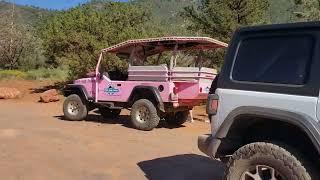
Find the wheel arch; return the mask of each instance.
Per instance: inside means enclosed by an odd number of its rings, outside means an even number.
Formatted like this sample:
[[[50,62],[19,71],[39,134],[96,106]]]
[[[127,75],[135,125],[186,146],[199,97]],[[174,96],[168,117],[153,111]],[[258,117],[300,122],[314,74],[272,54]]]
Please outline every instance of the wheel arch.
[[[88,102],[89,100],[89,102],[93,101],[93,98],[89,95],[87,91],[83,85],[71,84],[67,85],[66,86],[63,90],[63,95],[66,97],[72,94],[77,94],[84,102]]]
[[[320,152],[320,139],[319,126],[317,122],[309,116],[281,110],[269,108],[253,107],[245,106],[247,107],[240,107],[232,111],[227,117],[217,132],[216,137],[222,141],[216,153],[216,156],[223,156],[227,154],[225,153],[232,154],[236,149],[250,142],[250,138],[258,138],[266,140],[274,138],[279,141],[284,140],[290,140],[296,143],[302,143],[309,147],[319,156]]]
[[[136,100],[141,99],[148,98],[152,100],[155,105],[157,105],[158,109],[163,112],[165,111],[164,106],[164,104],[159,91],[156,87],[150,86],[135,86],[132,91],[130,96],[129,97],[128,102],[132,105]]]

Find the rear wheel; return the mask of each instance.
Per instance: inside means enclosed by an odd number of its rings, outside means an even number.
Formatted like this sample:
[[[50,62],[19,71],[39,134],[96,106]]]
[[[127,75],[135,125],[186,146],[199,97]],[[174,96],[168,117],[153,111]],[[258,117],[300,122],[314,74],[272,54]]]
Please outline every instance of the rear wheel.
[[[87,117],[88,111],[86,105],[84,104],[79,96],[75,94],[68,96],[65,100],[63,106],[64,117],[68,120],[77,121],[82,120]]]
[[[157,110],[153,103],[150,101],[146,99],[140,99],[133,104],[131,111],[131,119],[133,126],[137,129],[142,130],[149,131],[153,129],[158,126],[160,119],[158,115]]]
[[[227,166],[225,177],[226,180],[261,180],[265,179],[276,180],[312,180],[309,174],[301,163],[296,157],[286,150],[288,147],[281,147],[274,144],[268,143],[258,142],[256,143],[249,144],[242,147],[234,153]]]
[[[184,124],[187,120],[189,115],[189,111],[181,111],[174,113],[170,113],[166,115],[165,120],[166,120],[168,124],[175,125],[180,125]]]
[[[100,106],[99,111],[103,117],[108,118],[112,117],[116,117],[121,113],[121,109],[110,109],[106,107],[101,107]]]

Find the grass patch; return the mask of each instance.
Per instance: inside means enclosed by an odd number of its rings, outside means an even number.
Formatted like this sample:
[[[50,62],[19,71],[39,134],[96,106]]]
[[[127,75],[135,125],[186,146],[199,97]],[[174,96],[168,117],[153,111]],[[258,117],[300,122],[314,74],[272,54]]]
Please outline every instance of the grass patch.
[[[12,70],[0,70],[0,79],[17,79],[36,80],[43,80],[48,79],[58,81],[65,81],[67,78],[68,73],[67,70],[61,68],[51,69],[41,68],[39,69],[26,71]]]
[[[68,73],[67,70],[59,68],[55,69],[51,69],[39,68],[41,69],[33,70],[26,71],[27,75],[26,79],[37,80],[47,79],[54,80],[65,81],[67,78]]]
[[[28,75],[27,74],[27,73],[22,71],[16,70],[0,70],[0,79],[26,79]]]

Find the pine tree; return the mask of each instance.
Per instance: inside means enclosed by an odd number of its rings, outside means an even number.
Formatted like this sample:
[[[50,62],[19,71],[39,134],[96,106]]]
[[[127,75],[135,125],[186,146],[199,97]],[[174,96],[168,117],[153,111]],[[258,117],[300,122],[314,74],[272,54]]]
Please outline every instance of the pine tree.
[[[260,24],[265,23],[269,20],[267,11],[269,6],[269,0],[200,0],[200,6],[196,9],[193,7],[187,7],[182,15],[187,18],[191,22],[189,28],[199,33],[203,33],[208,35],[228,42],[234,30],[241,26],[255,24]]]
[[[232,35],[235,30],[239,27],[247,25],[258,24],[262,24],[268,22],[269,19],[268,14],[269,0],[200,0],[200,4],[196,10],[193,5],[186,8],[182,14],[188,22],[187,24],[190,24],[188,28],[198,34],[209,36],[226,42],[229,42]],[[211,53],[206,53],[207,59],[211,59],[211,62],[206,64],[216,68],[220,68],[222,64],[225,51],[221,50],[217,50]]]

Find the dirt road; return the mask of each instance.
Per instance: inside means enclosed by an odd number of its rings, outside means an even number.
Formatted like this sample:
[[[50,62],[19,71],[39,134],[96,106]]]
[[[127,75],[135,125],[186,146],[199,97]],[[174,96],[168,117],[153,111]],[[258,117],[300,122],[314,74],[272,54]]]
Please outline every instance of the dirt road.
[[[172,179],[177,180],[188,179],[220,179],[223,171],[223,166],[220,162],[210,160],[198,151],[196,141],[198,135],[209,132],[209,125],[203,122],[187,123],[184,127],[172,128],[163,123],[156,129],[150,132],[139,131],[131,128],[125,111],[118,119],[105,119],[95,114],[90,114],[86,121],[78,122],[73,122],[62,120],[61,103],[41,104],[29,99],[31,101],[21,100],[0,100],[0,169],[1,179],[24,179],[28,180],[75,179],[79,180],[86,179],[94,180],[115,179]]]

